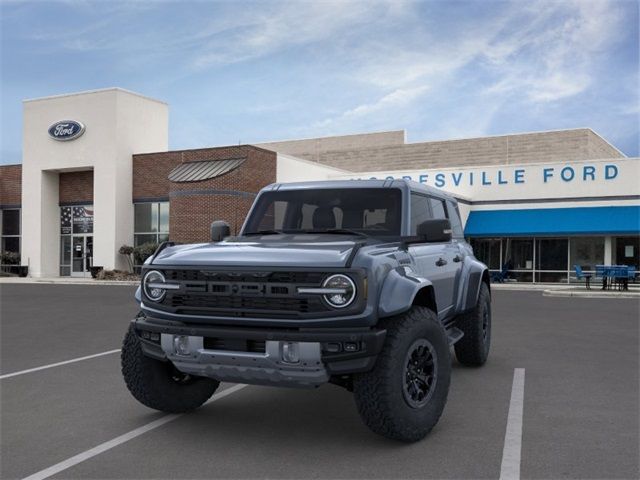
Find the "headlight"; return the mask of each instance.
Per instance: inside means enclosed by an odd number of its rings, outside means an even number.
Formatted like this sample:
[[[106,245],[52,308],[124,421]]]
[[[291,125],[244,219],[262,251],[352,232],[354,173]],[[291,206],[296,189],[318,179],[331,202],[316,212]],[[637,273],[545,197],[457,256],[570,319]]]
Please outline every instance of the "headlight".
[[[163,284],[165,284],[165,277],[160,271],[152,270],[145,274],[142,284],[146,297],[155,302],[160,302],[164,298],[166,291]]]
[[[327,278],[323,283],[322,287],[332,291],[322,296],[329,305],[335,308],[342,308],[346,307],[352,303],[356,296],[356,288],[354,283],[348,276],[341,274],[336,274]]]

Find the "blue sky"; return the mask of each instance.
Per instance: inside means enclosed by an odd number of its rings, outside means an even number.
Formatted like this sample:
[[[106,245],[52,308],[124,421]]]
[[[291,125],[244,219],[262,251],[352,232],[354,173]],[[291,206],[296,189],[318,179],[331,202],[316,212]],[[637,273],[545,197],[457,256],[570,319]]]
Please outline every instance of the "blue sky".
[[[469,1],[408,2],[404,1],[192,2],[6,1],[2,3],[1,20],[2,114],[0,164],[21,162],[21,99],[114,86],[130,89],[170,103],[170,149],[177,149],[405,128],[410,142],[590,126],[629,156],[638,156],[639,119],[638,1],[519,1],[513,2]]]

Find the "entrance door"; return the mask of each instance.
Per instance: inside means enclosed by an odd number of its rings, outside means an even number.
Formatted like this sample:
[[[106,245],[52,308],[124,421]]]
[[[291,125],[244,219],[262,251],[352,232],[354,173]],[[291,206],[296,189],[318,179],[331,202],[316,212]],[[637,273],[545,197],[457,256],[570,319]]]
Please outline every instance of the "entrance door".
[[[88,276],[89,268],[92,264],[93,236],[73,236],[72,241],[72,255],[71,276]]]

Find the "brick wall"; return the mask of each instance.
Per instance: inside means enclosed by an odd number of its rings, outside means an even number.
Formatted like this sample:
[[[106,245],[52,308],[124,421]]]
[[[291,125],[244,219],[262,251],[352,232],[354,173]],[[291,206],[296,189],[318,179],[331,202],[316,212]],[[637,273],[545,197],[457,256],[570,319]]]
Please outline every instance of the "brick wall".
[[[405,130],[398,130],[396,131],[376,132],[370,133],[346,135],[323,137],[307,139],[269,142],[254,145],[274,151],[285,153],[294,156],[315,161],[319,161],[322,155],[328,152],[334,151],[355,150],[366,148],[375,148],[383,146],[402,145],[405,143]]]
[[[351,171],[410,170],[414,169],[519,164],[542,162],[557,162],[604,158],[613,158],[623,156],[589,128],[545,132],[540,132],[468,139],[399,144],[369,145],[365,142],[355,147],[318,149],[313,139],[306,140],[302,143],[298,141],[274,143],[272,148],[276,151]],[[329,139],[322,139],[327,144]]]
[[[21,165],[2,165],[0,168],[0,206],[15,206],[21,204],[21,189],[22,167]]]
[[[93,170],[89,171],[71,172],[64,172],[59,174],[59,200],[60,204],[71,203],[82,203],[93,204]]]
[[[215,220],[224,220],[228,222],[233,233],[237,233],[243,222],[257,192],[265,186],[276,181],[276,153],[247,145],[241,146],[213,148],[133,155],[133,202],[149,199],[170,198],[170,240],[183,243],[205,242],[209,240],[211,222]],[[194,161],[234,159],[245,158],[245,162],[234,170],[216,178],[194,182],[170,182],[167,178],[171,170],[182,163]]]
[[[620,151],[610,144],[603,138],[591,130],[588,130],[588,158],[592,159],[596,159],[617,158],[622,156]]]

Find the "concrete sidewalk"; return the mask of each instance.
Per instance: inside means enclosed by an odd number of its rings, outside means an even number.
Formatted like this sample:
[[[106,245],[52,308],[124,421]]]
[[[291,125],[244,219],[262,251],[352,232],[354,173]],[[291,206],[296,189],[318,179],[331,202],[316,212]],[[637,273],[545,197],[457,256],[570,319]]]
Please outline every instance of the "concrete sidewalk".
[[[137,286],[139,281],[104,280],[99,280],[88,277],[43,277],[39,278],[27,277],[0,277],[0,285],[5,284],[50,284],[73,285],[103,285],[126,286]]]

